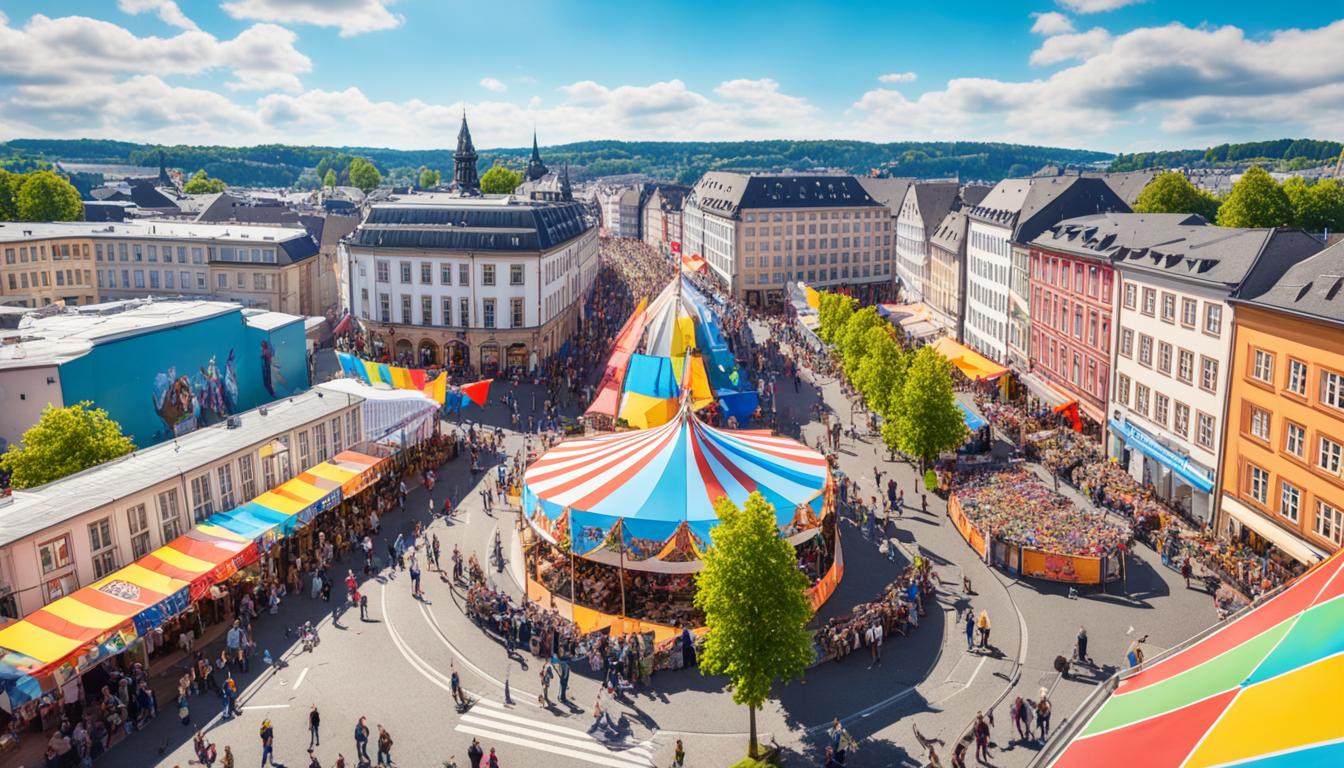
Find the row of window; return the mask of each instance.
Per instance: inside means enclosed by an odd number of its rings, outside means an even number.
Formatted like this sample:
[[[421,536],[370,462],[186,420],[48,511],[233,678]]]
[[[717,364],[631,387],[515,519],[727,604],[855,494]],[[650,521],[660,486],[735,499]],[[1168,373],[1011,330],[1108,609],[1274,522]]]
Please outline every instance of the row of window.
[[[57,287],[80,286],[89,286],[92,279],[91,270],[80,270],[58,269],[50,271],[11,273],[7,274],[7,284],[10,291],[26,290],[30,288],[51,288],[54,274],[54,283]]]
[[[804,280],[809,282],[818,281],[829,281],[887,276],[890,276],[890,263],[863,267],[845,267],[816,270],[794,270],[769,272],[763,271],[758,274],[751,272],[742,274],[744,285],[778,285],[788,281]]]
[[[969,233],[968,246],[1006,258],[1010,257],[1010,245],[1008,240],[1004,235],[993,234],[971,227]]]
[[[1033,333],[1032,338],[1033,350],[1039,350],[1037,360],[1061,378],[1070,382],[1075,387],[1094,397],[1104,401],[1105,395],[1104,389],[1108,375],[1104,360],[1100,365],[1096,358],[1079,349],[1071,349],[1067,343],[1059,342],[1047,335],[1037,333]]]
[[[390,261],[378,258],[375,262],[375,281],[381,283],[390,283]],[[434,262],[419,262],[419,283],[425,285],[434,285]],[[509,285],[520,286],[525,284],[525,270],[523,264],[510,264],[509,269]],[[481,264],[481,284],[485,286],[496,286],[496,264]],[[399,283],[404,284],[413,284],[413,262],[402,260],[399,264]],[[453,263],[439,263],[439,285],[453,286]],[[459,262],[457,272],[457,286],[470,286],[471,269],[469,264]],[[363,263],[361,263],[361,276],[365,275]]]
[[[436,322],[434,297],[421,296],[418,323],[413,311],[413,296],[402,294],[400,298],[400,313],[398,323],[408,325],[459,327],[471,327],[471,300],[465,296],[457,299],[458,310],[454,324],[453,297],[440,297],[440,312]],[[525,304],[522,298],[510,298],[510,325],[501,327],[497,323],[497,298],[483,298],[481,302],[481,327],[489,329],[506,327],[511,328],[525,327]],[[392,323],[391,296],[381,292],[378,296],[378,321],[384,323]],[[367,318],[368,290],[361,288],[361,300]]]
[[[861,240],[858,236],[852,237],[812,238],[792,240],[776,240],[772,243],[766,240],[758,241],[744,241],[743,246],[744,252],[774,252],[779,253],[793,251],[860,248],[884,247],[890,247],[890,235],[881,237],[863,236]]]
[[[809,254],[805,257],[800,253],[796,259],[796,266],[811,266],[831,264],[851,264],[851,253],[847,252],[829,253],[829,262],[826,254],[818,255],[814,253]],[[874,254],[870,251],[853,252],[853,263],[879,261],[884,260],[883,253]],[[773,257],[773,267],[790,267],[795,266],[795,260],[792,254],[782,254],[776,253]],[[748,254],[744,256],[744,266],[753,267],[758,265],[758,260],[756,256]],[[759,258],[759,266],[765,267],[770,265],[771,257],[762,254]]]
[[[121,242],[114,244],[95,243],[95,257],[96,261],[147,262],[158,262],[161,256],[163,263],[194,264],[204,264],[207,254],[212,261],[216,258],[216,249],[197,246],[177,246]],[[245,248],[225,247],[220,249],[220,254],[228,252],[228,261],[250,261],[262,263],[276,263],[276,257],[274,248]]]
[[[1082,342],[1086,336],[1086,345],[1109,355],[1109,319],[1097,310],[1087,306],[1084,316],[1084,303],[1079,301],[1070,302],[1068,298],[1038,288],[1033,292],[1032,317],[1039,318],[1040,323]]]
[[[205,272],[173,271],[116,269],[98,270],[98,287],[110,289],[133,289],[195,290],[202,291],[207,290],[207,278]],[[254,275],[256,289],[260,290],[270,283],[264,282],[266,275]],[[218,289],[228,289],[227,274],[221,273],[218,276]],[[238,273],[238,288],[242,290],[245,286],[243,273]]]
[[[747,238],[760,237],[764,238],[800,235],[807,234],[812,235],[823,234],[850,234],[882,232],[889,230],[890,225],[889,221],[875,222],[864,222],[861,230],[858,221],[852,225],[848,222],[831,224],[821,223],[819,229],[817,224],[800,225],[777,225],[773,227],[760,227],[748,226],[744,227],[743,235]]]
[[[1119,374],[1114,400],[1127,407],[1133,412],[1141,415],[1160,427],[1188,440],[1192,438],[1191,431],[1192,408],[1182,402],[1173,400],[1166,394],[1139,383],[1133,385],[1133,402],[1130,401],[1131,381],[1127,375]],[[1193,441],[1207,450],[1214,450],[1216,437],[1216,417],[1198,410],[1192,410],[1195,419]]]
[[[1312,465],[1333,477],[1340,477],[1344,459],[1344,444],[1318,432],[1316,436],[1315,449],[1310,460]],[[1274,445],[1272,424],[1273,416],[1271,412],[1249,403],[1243,413],[1242,432],[1269,447]],[[1306,426],[1285,418],[1281,448],[1282,452],[1304,463],[1308,462],[1307,449],[1307,430]]]
[[[1155,288],[1139,286],[1131,282],[1125,282],[1123,292],[1123,301],[1125,309],[1136,310],[1149,317],[1158,317],[1159,292]],[[1222,304],[1212,301],[1205,301],[1204,306],[1202,331],[1207,334],[1216,337],[1221,334]],[[1199,320],[1198,300],[1188,297],[1182,297],[1179,301],[1179,325],[1188,328],[1195,328]],[[1160,294],[1160,318],[1164,322],[1175,325],[1178,321],[1178,296],[1174,293],[1163,290]]]
[[[12,265],[19,263],[34,263],[48,260],[48,254],[52,260],[87,259],[89,255],[89,248],[87,243],[63,244],[52,243],[48,251],[48,245],[42,244],[27,246],[7,247],[4,252],[5,264]]]
[[[871,209],[860,211],[812,211],[795,213],[791,212],[756,213],[750,212],[744,214],[744,221],[748,223],[775,221],[773,222],[796,221],[838,220],[847,221],[865,219],[887,219],[885,209]]]
[[[1049,286],[1056,286],[1066,291],[1070,290],[1077,295],[1085,295],[1106,305],[1111,303],[1111,283],[1109,271],[1094,264],[1087,264],[1057,257],[1046,257],[1034,251],[1031,257],[1031,277]]]
[[[1316,396],[1318,402],[1336,409],[1344,410],[1344,375],[1324,368],[1320,373],[1318,390]],[[1281,393],[1305,400],[1308,396],[1308,363],[1289,356],[1281,389]],[[1253,348],[1249,359],[1250,369],[1248,373],[1250,378],[1272,388],[1278,386],[1275,378],[1277,353],[1263,349]]]
[[[1188,385],[1195,385],[1195,353],[1187,349],[1175,347],[1168,341],[1158,341],[1146,334],[1134,332],[1131,328],[1121,328],[1118,353],[1125,358],[1136,359],[1139,364],[1168,376],[1174,376],[1179,381]],[[1213,394],[1217,394],[1219,360],[1199,354],[1199,388]],[[1138,341],[1137,358],[1135,354],[1135,342],[1136,336]]]
[[[1275,500],[1278,509],[1273,509],[1270,500],[1273,481],[1270,471],[1248,462],[1245,477],[1245,494],[1263,508],[1275,512],[1286,520],[1297,526],[1303,509],[1304,491],[1289,481],[1279,478],[1279,491]],[[1318,536],[1337,545],[1344,541],[1344,511],[1320,499],[1316,499],[1312,529]]]

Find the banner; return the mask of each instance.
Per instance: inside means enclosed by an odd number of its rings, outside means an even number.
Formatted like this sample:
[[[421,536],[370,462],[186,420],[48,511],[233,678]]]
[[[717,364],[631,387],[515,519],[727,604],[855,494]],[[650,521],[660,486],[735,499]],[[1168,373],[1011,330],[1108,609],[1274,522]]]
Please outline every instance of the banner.
[[[345,352],[336,352],[344,376],[358,379],[367,384],[381,383],[395,389],[420,391],[432,400],[453,410],[459,410],[469,402],[483,407],[487,398],[491,378],[458,387],[447,385],[447,373],[440,373],[431,380],[427,369],[406,368],[367,361]]]

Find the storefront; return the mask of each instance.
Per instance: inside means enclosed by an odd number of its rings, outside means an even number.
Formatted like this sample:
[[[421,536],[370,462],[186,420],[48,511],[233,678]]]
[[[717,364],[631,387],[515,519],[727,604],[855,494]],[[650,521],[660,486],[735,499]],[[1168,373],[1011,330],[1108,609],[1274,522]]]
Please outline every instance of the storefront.
[[[481,374],[486,377],[490,377],[498,375],[500,370],[500,354],[499,345],[494,342],[489,342],[481,345],[479,357]]]
[[[1080,416],[1078,400],[1066,391],[1031,371],[1023,371],[1014,375],[1027,390],[1033,396],[1050,408],[1053,413],[1062,415],[1068,419],[1074,431],[1083,432],[1083,426]]]
[[[506,364],[509,369],[517,369],[528,370],[529,366],[529,362],[527,346],[521,343],[513,343],[507,348],[506,359]]]
[[[1227,523],[1226,536],[1233,541],[1246,541],[1267,558],[1273,559],[1279,552],[1309,567],[1323,560],[1329,555],[1307,541],[1278,525],[1231,496],[1224,494],[1221,508],[1226,515]]]
[[[1121,465],[1142,485],[1151,487],[1154,496],[1193,519],[1206,523],[1210,523],[1213,507],[1214,471],[1167,447],[1145,430],[1130,422],[1111,419],[1111,455],[1119,458]]]
[[[446,343],[444,349],[444,356],[445,364],[451,368],[463,368],[470,365],[470,349],[466,342],[461,340],[453,340]]]

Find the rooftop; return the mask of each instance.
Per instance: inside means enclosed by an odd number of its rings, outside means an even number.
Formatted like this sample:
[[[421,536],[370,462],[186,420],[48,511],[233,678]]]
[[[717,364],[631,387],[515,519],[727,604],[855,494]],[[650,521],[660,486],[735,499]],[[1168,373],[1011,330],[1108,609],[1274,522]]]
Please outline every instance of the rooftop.
[[[0,243],[38,239],[86,237],[95,238],[187,239],[204,240],[232,243],[281,242],[308,235],[302,227],[286,227],[207,223],[173,220],[140,219],[134,221],[110,223],[98,222],[0,222]]]
[[[127,497],[249,447],[266,441],[306,423],[323,418],[363,399],[355,395],[320,394],[318,390],[309,391],[265,406],[266,416],[258,409],[237,414],[241,426],[231,429],[221,423],[202,428],[168,442],[149,447],[37,488],[14,492],[12,503],[0,507],[0,547],[66,522],[86,512]]]
[[[749,174],[715,171],[704,174],[694,187],[691,194],[702,210],[725,218],[738,218],[742,209],[814,208],[847,207],[876,207],[881,205],[854,176],[842,175]]]
[[[931,244],[953,254],[957,254],[961,252],[964,242],[967,226],[967,219],[965,213],[958,211],[951,211],[943,219],[930,239]]]
[[[1006,179],[1001,181],[976,205],[966,210],[970,219],[1010,229],[1012,242],[1029,242],[1044,229],[1064,219],[1109,211],[1128,211],[1128,206],[1102,179],[1072,176]]]
[[[1277,277],[1257,270],[1246,282],[1236,298],[1249,304],[1280,310],[1336,325],[1344,325],[1344,298],[1341,294],[1344,287],[1344,240],[1298,262]]]
[[[374,204],[352,236],[352,244],[365,246],[445,250],[548,251],[580,236],[591,227],[581,203],[539,201],[513,195],[491,195],[464,197],[448,193],[417,193],[397,196],[388,202]]]

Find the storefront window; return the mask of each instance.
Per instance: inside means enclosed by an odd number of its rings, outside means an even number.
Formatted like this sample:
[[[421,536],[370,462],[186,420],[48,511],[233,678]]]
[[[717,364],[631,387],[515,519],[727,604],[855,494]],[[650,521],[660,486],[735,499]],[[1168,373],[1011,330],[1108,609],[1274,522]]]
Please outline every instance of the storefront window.
[[[39,556],[42,572],[46,574],[69,566],[72,563],[69,536],[62,536],[39,546]]]

